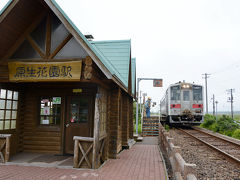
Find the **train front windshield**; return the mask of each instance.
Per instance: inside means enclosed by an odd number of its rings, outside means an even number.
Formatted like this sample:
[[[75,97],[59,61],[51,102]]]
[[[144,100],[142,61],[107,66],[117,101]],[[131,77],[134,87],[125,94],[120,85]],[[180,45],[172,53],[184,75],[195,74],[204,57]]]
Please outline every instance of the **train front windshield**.
[[[202,86],[199,86],[193,85],[193,100],[200,101],[202,100]]]
[[[180,100],[180,86],[172,86],[171,89],[171,100]]]

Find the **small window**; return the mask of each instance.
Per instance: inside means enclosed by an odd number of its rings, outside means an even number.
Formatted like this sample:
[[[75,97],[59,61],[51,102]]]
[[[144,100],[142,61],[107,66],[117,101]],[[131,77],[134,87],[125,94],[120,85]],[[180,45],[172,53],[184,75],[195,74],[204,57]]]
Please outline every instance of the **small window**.
[[[193,100],[200,101],[202,100],[202,87],[200,86],[193,86]]]
[[[183,91],[183,101],[189,101],[189,91]]]
[[[87,98],[72,98],[70,106],[71,109],[70,114],[70,123],[84,123],[88,122],[88,107],[89,103]]]
[[[61,97],[41,97],[40,100],[40,124],[43,125],[60,125],[61,113],[61,101],[55,101],[56,98],[60,98],[61,100]]]
[[[171,100],[180,100],[180,86],[172,86],[171,89]]]
[[[17,112],[18,108],[18,93],[19,92],[5,89],[0,89],[0,130],[3,130],[16,129]]]

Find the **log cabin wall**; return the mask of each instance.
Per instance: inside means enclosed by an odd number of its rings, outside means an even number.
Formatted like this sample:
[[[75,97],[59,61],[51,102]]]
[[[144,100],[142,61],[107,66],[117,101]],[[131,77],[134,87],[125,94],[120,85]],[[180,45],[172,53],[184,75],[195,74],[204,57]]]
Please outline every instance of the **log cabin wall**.
[[[129,138],[132,139],[133,139],[133,135],[134,127],[133,122],[134,124],[133,119],[133,101],[132,97],[128,97],[129,105]]]
[[[123,101],[122,106],[122,146],[126,147],[128,146],[129,132],[129,104],[128,97],[126,93],[123,93],[122,96],[122,103]]]
[[[60,154],[61,152],[61,145],[62,147],[61,140],[61,130],[60,126],[58,127],[40,127],[39,124],[39,98],[38,94],[36,97],[36,91],[32,90],[26,92],[25,104],[24,113],[24,138],[23,143],[24,151],[27,152],[49,153],[52,154]]]
[[[117,131],[118,129],[117,136],[117,153],[119,153],[122,149],[122,132],[123,116],[123,100],[122,89],[119,88],[118,95],[118,109],[119,115],[118,122],[118,126]]]
[[[119,93],[120,89],[117,87],[112,87],[111,91],[110,102],[110,106],[109,129],[109,157],[112,158],[116,158],[117,153],[118,139],[118,131],[119,113]]]

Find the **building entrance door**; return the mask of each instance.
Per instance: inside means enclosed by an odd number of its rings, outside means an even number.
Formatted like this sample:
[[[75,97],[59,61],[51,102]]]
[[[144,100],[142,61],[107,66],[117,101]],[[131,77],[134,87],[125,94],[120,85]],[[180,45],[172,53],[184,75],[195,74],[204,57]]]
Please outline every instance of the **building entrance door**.
[[[91,134],[92,128],[92,119],[93,115],[92,114],[93,110],[92,109],[93,105],[93,101],[91,97],[92,96],[69,96],[67,99],[67,115],[65,121],[65,153],[69,154],[73,154],[74,145],[73,136],[91,137],[92,133]]]

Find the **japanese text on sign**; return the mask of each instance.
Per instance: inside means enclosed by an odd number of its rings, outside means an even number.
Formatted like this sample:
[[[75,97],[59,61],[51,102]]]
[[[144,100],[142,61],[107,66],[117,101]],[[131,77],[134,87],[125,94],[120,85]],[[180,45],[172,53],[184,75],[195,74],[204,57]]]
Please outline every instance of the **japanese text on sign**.
[[[46,64],[38,63],[31,63],[15,62],[11,62],[8,64],[9,70],[9,77],[10,81],[43,81],[70,80],[80,80],[82,62],[80,61],[76,61],[78,62],[73,62],[45,63]]]

